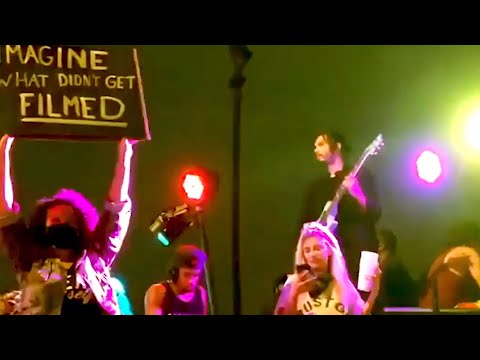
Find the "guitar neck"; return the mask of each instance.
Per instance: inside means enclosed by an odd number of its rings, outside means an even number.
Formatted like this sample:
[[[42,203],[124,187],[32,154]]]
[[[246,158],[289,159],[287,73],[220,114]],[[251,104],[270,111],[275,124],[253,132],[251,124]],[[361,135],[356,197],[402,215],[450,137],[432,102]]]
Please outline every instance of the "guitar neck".
[[[347,191],[346,187],[341,184],[337,190],[332,200],[332,203],[337,204],[338,204]]]

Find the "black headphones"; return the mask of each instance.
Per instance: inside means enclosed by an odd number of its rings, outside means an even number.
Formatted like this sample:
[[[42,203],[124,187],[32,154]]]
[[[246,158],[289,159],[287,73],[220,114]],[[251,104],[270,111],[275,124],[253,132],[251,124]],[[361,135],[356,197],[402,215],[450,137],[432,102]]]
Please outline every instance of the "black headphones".
[[[168,273],[171,281],[175,284],[177,283],[179,276],[179,268],[175,266],[173,266],[169,269]]]

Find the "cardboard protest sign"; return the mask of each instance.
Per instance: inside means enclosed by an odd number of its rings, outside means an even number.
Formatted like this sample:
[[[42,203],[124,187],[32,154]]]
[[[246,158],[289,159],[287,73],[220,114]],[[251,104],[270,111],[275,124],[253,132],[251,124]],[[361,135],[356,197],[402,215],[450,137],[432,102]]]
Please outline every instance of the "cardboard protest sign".
[[[117,140],[123,137],[127,137],[138,140],[150,140],[150,134],[138,54],[136,49],[126,46],[82,47],[74,46],[20,45],[0,45],[0,130],[13,136],[41,139]]]

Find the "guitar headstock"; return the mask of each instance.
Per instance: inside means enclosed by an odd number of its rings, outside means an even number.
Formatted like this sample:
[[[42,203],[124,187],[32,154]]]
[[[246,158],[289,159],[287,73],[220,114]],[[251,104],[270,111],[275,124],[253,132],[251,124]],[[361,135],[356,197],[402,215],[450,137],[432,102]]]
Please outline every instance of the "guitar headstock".
[[[383,147],[384,146],[384,142],[383,135],[381,134],[379,134],[374,140],[367,148],[365,151],[365,155],[369,156],[373,155],[377,155]]]
[[[364,163],[370,156],[377,155],[384,145],[383,135],[379,134],[374,140],[364,151],[362,155],[353,168],[352,172],[351,170],[351,175],[355,176],[363,165]]]

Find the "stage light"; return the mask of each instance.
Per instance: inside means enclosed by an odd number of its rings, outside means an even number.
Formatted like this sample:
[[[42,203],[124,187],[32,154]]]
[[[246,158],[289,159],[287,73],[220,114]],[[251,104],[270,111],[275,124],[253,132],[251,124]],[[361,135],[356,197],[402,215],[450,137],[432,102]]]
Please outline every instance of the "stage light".
[[[462,156],[462,161],[473,161],[477,162],[479,158],[478,155],[480,151],[480,93],[475,93],[461,101],[456,107],[456,109],[452,116],[451,128],[449,132],[451,137],[450,140],[458,154]]]
[[[212,200],[218,189],[218,174],[205,168],[196,167],[189,169],[183,173],[180,184],[181,192],[184,203],[178,206],[168,208],[164,210],[154,219],[149,227],[150,231],[155,234],[157,240],[164,246],[169,246],[189,228],[198,222],[199,214],[204,211],[204,206]]]
[[[159,232],[157,235],[157,239],[162,243],[162,245],[166,246],[166,247],[170,245],[170,241],[167,237],[163,232]]]
[[[426,150],[419,156],[416,162],[417,173],[419,178],[428,183],[433,184],[438,180],[442,173],[442,167],[441,162],[439,156],[430,150]]]
[[[205,187],[203,184],[202,178],[200,176],[192,174],[186,174],[184,178],[182,186],[188,198],[194,200],[201,200]]]
[[[466,125],[465,132],[466,139],[469,145],[475,149],[480,151],[480,112],[476,113],[470,117]]]
[[[181,188],[182,196],[187,204],[198,206],[203,206],[210,202],[216,194],[218,190],[218,182],[219,178],[217,173],[207,169],[198,167],[187,170],[181,178]]]
[[[194,221],[194,210],[188,204],[178,206],[169,208],[161,212],[161,213],[150,225],[149,229],[152,233],[156,233],[157,239],[163,246],[169,246],[179,237],[180,237],[187,228],[193,225]]]

